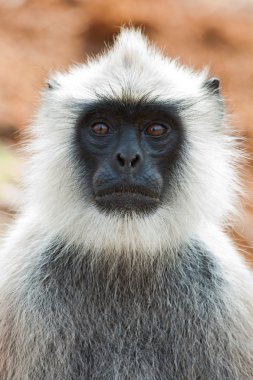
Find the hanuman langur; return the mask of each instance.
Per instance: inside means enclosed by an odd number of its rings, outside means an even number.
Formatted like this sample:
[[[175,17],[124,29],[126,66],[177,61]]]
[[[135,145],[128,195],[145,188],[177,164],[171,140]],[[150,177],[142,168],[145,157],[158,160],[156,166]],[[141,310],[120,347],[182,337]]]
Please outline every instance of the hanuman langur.
[[[239,155],[236,143],[229,130],[217,79],[208,77],[207,71],[195,72],[164,56],[148,43],[139,30],[123,29],[110,50],[82,65],[73,67],[66,73],[57,73],[51,78],[32,127],[32,138],[28,149],[31,154],[25,179],[24,201],[17,220],[8,235],[1,254],[0,271],[0,379],[7,380],[253,380],[253,282],[251,273],[223,230],[235,211],[240,185],[235,171]]]

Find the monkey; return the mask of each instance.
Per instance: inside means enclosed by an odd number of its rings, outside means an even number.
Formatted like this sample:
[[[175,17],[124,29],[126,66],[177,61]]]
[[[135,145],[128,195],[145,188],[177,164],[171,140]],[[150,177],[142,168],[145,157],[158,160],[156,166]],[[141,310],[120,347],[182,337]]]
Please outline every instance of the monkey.
[[[253,380],[253,282],[250,270],[226,233],[226,228],[236,215],[242,186],[239,178],[240,148],[230,126],[221,93],[219,80],[209,76],[208,70],[197,71],[163,55],[140,31],[133,28],[123,28],[115,39],[114,44],[103,53],[62,73],[53,73],[42,95],[42,101],[32,123],[31,138],[27,145],[29,155],[24,178],[24,198],[17,217],[6,237],[1,252],[0,279],[0,378],[4,380],[215,380]]]

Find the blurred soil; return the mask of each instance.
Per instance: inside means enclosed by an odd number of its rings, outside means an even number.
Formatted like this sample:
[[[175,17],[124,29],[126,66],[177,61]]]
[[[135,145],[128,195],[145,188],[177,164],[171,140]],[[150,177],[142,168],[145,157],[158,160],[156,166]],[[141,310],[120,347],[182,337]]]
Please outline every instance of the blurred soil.
[[[22,196],[18,186],[22,164],[21,157],[13,146],[22,136],[21,132],[30,122],[39,99],[39,90],[43,88],[45,80],[51,70],[63,70],[73,63],[83,61],[88,54],[95,54],[105,47],[104,40],[108,45],[112,42],[113,34],[117,33],[120,25],[129,25],[140,26],[156,44],[172,57],[180,57],[181,61],[198,69],[206,65],[210,66],[210,72],[221,79],[223,93],[226,99],[227,106],[232,115],[232,121],[241,136],[245,137],[245,145],[249,153],[253,152],[253,2],[249,0],[197,0],[193,1],[187,0],[126,0],[122,1],[111,0],[0,0],[0,142],[0,210],[0,224],[3,230],[9,213],[15,210]],[[247,199],[244,203],[241,221],[236,226],[234,237],[249,260],[253,261],[253,164],[250,160],[242,173],[248,192]]]

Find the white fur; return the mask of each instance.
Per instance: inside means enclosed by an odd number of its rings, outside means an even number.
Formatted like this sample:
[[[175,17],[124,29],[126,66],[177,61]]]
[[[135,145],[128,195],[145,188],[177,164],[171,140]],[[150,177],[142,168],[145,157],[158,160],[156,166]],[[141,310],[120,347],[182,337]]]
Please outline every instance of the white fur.
[[[68,73],[54,75],[53,83],[55,88],[44,93],[43,101],[32,128],[33,139],[28,148],[32,155],[26,171],[26,188],[24,205],[25,213],[33,216],[30,221],[31,225],[35,224],[47,234],[58,236],[99,253],[106,251],[115,252],[141,252],[151,256],[159,252],[173,248],[198,232],[201,226],[216,225],[221,227],[235,209],[234,205],[239,188],[234,168],[234,163],[238,155],[234,147],[233,138],[229,136],[218,98],[209,94],[203,85],[207,78],[207,72],[196,73],[172,60],[165,58],[149,44],[139,31],[126,29],[122,31],[115,43],[114,47],[105,54],[85,64],[71,68]],[[84,200],[78,179],[76,163],[72,154],[70,141],[73,137],[75,123],[78,115],[73,106],[78,104],[97,99],[99,95],[120,99],[127,90],[133,99],[138,99],[145,94],[151,99],[155,97],[159,100],[189,102],[193,105],[181,111],[187,142],[186,150],[187,156],[181,176],[174,184],[174,198],[169,200],[167,205],[161,207],[152,215],[131,217],[107,216]]]
[[[99,252],[104,251],[145,252],[145,255],[152,255],[162,250],[174,247],[197,231],[202,224],[214,224],[221,225],[234,210],[235,195],[238,191],[237,181],[233,166],[237,154],[233,147],[233,139],[228,136],[221,109],[220,100],[202,87],[208,75],[205,71],[197,73],[163,56],[148,44],[140,32],[133,30],[123,30],[112,49],[105,54],[85,64],[71,68],[68,73],[54,75],[53,81],[55,89],[44,92],[43,102],[34,123],[32,132],[34,137],[29,150],[33,153],[27,169],[25,208],[31,211],[42,228],[80,244]],[[97,99],[101,95],[120,99],[126,91],[132,98],[138,99],[145,94],[151,99],[155,97],[159,100],[191,102],[192,106],[182,110],[181,114],[189,147],[181,178],[174,185],[174,198],[152,215],[143,217],[123,218],[116,215],[105,215],[83,200],[78,180],[76,164],[71,152],[70,142],[73,136],[75,122],[78,116],[72,105]]]

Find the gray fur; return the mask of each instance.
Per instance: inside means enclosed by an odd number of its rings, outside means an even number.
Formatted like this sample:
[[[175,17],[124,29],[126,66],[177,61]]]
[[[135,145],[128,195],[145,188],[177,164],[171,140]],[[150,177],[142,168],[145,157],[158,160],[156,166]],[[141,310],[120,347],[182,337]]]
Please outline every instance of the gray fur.
[[[65,249],[63,245],[56,243],[40,254],[38,260],[30,270],[29,280],[25,280],[22,297],[11,305],[5,321],[9,326],[8,332],[1,340],[1,358],[8,351],[10,356],[4,364],[1,360],[0,374],[2,379],[57,380],[101,379],[105,380],[116,379],[174,380],[195,379],[229,380],[252,379],[252,351],[248,350],[251,343],[247,333],[236,326],[236,317],[241,318],[239,311],[235,309],[232,317],[226,304],[224,289],[229,286],[224,279],[222,270],[211,253],[200,242],[192,241],[190,245],[181,247],[172,260],[168,258],[162,261],[158,259],[149,262],[145,267],[133,266],[123,259],[114,269],[110,263],[105,261],[94,263],[92,252],[87,252],[82,260],[77,260],[78,253],[75,247]]]

